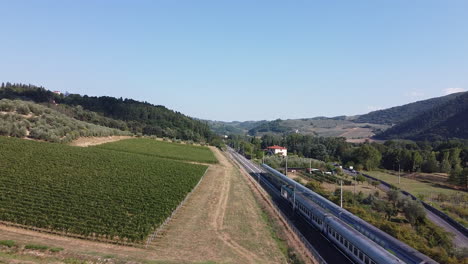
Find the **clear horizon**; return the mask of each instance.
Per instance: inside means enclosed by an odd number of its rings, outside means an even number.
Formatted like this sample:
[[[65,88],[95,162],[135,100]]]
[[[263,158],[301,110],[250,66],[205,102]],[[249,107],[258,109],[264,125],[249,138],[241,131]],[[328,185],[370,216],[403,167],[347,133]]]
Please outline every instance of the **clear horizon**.
[[[129,98],[163,106],[199,119],[231,121],[263,120],[309,118],[319,116],[355,115],[467,90],[468,86],[468,18],[465,13],[468,8],[467,1],[399,1],[388,3],[369,1],[286,2],[278,1],[237,1],[233,3],[214,1],[132,1],[86,1],[74,2],[52,1],[0,1],[2,16],[0,51],[0,81],[44,86],[48,89],[94,96],[109,96]]]

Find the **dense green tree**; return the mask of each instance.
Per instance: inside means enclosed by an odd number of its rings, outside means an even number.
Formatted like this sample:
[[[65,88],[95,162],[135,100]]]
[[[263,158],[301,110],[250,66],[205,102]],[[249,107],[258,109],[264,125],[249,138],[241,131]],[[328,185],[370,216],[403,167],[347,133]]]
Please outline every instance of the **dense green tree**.
[[[446,151],[442,153],[442,159],[440,163],[440,171],[444,173],[449,173],[451,170],[451,164],[449,160],[449,153]]]
[[[411,156],[411,171],[414,172],[420,170],[421,166],[423,162],[423,159],[421,155],[418,151],[412,151]]]
[[[468,188],[468,168],[464,168],[462,172],[459,176],[458,182],[460,186],[465,186],[463,187]]]
[[[406,198],[403,207],[403,211],[407,219],[413,226],[418,225],[424,222],[426,215],[425,209],[424,208],[421,203],[415,200],[409,199],[411,198]]]
[[[429,155],[428,153],[426,160],[423,162],[422,167],[422,171],[428,173],[433,173],[438,171],[439,169],[439,164],[436,158],[435,153],[430,153]]]
[[[355,148],[354,155],[357,163],[359,163],[363,165],[365,170],[370,170],[374,169],[378,167],[382,158],[381,154],[377,149],[372,146],[368,144],[363,144],[363,145],[356,149]]]

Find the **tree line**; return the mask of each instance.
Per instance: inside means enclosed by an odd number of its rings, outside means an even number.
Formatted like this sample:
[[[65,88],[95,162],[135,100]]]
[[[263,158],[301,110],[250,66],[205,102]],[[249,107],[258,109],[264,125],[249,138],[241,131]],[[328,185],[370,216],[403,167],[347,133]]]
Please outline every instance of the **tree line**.
[[[260,138],[256,137],[238,136],[233,135],[228,138],[228,144],[252,158],[261,158],[265,149],[269,146],[278,145],[286,147],[289,154],[331,162],[337,162],[347,167],[352,166],[359,170],[374,170],[379,168],[391,170],[399,170],[407,172],[423,172],[430,173],[439,172],[449,174],[449,180],[454,184],[467,188],[468,184],[468,141],[464,140],[428,141],[390,140],[383,143],[367,142],[359,144],[346,142],[346,138],[338,137],[318,137],[310,135],[290,134],[281,136],[268,134]]]

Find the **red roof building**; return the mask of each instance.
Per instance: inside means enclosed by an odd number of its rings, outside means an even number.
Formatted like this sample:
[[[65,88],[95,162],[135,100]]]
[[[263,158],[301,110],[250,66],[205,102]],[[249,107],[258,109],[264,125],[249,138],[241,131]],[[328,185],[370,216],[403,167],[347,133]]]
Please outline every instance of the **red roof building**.
[[[283,156],[287,156],[287,148],[276,145],[268,147],[267,146],[267,150],[271,152],[271,153],[276,155],[277,154],[281,154]]]

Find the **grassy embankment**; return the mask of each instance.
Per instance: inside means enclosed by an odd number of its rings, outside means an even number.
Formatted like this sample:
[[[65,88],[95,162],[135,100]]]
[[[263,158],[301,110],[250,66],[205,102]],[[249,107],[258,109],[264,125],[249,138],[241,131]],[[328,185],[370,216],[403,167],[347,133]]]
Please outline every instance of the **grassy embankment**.
[[[379,171],[373,171],[366,173],[372,176],[385,181],[414,195],[429,203],[437,208],[442,210],[450,216],[468,228],[468,193],[450,188],[444,185],[426,180],[420,180],[410,179],[403,177],[400,178],[400,184],[398,184],[398,176],[393,174]]]

